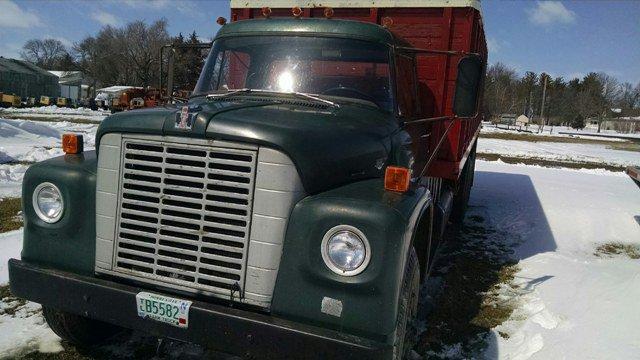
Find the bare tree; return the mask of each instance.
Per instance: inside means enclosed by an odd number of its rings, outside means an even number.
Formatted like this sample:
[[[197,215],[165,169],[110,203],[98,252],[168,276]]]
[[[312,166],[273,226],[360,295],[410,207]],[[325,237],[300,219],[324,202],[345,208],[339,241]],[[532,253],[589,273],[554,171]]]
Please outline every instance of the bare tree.
[[[29,40],[23,45],[23,49],[20,54],[23,59],[46,69],[52,70],[69,54],[61,41],[49,38],[44,40],[38,39],[33,39]]]
[[[633,109],[640,105],[640,81],[634,89],[633,84],[626,82],[621,85],[621,92],[619,104],[624,109]]]

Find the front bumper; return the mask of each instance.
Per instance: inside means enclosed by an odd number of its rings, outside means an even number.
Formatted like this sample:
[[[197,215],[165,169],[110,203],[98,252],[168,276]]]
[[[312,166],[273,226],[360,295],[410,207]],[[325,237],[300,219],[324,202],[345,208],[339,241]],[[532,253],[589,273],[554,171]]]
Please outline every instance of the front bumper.
[[[144,289],[110,281],[37,266],[11,258],[9,262],[10,287],[13,295],[53,308],[159,336],[200,344],[218,350],[250,358],[269,359],[295,358],[316,359],[338,358],[343,359],[389,359],[392,354],[392,347],[335,331],[293,322],[262,314],[194,300],[190,309],[189,328],[185,329],[138,317],[136,307],[136,294]]]

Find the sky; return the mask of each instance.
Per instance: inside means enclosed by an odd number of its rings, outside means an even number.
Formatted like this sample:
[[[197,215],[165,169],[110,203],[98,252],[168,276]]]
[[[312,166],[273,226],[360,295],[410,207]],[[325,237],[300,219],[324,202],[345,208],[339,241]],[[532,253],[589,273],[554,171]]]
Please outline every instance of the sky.
[[[520,73],[527,71],[544,72],[567,79],[582,77],[592,71],[608,73],[623,82],[627,81],[636,84],[640,81],[640,0],[614,1],[527,1],[483,0],[482,4],[483,16],[490,52],[489,63],[501,62],[515,69]],[[188,34],[195,30],[202,39],[211,39],[219,27],[215,22],[218,16],[229,17],[229,0],[185,0],[181,1],[161,0],[111,0],[93,1],[71,0],[0,0],[0,56],[19,58],[19,52],[25,41],[34,38],[55,38],[69,46],[87,36],[94,35],[105,25],[121,26],[131,21],[141,19],[149,23],[164,16],[168,21],[170,35]]]

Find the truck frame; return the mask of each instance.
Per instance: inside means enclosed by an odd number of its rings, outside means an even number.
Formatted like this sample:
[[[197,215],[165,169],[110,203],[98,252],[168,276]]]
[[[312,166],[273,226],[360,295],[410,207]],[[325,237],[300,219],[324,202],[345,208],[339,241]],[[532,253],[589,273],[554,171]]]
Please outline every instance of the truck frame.
[[[68,133],[62,140],[66,155],[32,165],[23,180],[24,237],[22,259],[8,262],[12,294],[42,304],[46,321],[57,334],[78,346],[92,346],[127,328],[183,341],[189,341],[249,358],[280,358],[403,359],[411,351],[421,281],[426,277],[448,222],[461,222],[472,185],[487,51],[478,1],[468,0],[426,1],[326,1],[321,8],[306,2],[272,1],[232,0],[230,24],[223,19],[200,79],[186,104],[116,113],[102,122],[96,135],[96,151],[82,151],[82,138]]]

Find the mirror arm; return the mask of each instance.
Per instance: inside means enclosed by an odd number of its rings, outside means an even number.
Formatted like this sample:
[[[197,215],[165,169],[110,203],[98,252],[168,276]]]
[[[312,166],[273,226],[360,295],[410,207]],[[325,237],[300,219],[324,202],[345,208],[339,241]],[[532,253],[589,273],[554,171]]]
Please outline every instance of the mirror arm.
[[[454,119],[454,116],[443,116],[439,117],[435,117],[418,119],[406,121],[404,123],[408,126],[425,123],[437,122],[441,121],[450,120]]]

